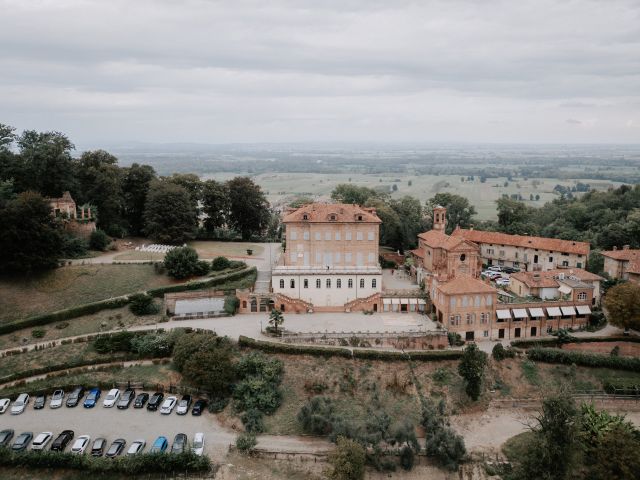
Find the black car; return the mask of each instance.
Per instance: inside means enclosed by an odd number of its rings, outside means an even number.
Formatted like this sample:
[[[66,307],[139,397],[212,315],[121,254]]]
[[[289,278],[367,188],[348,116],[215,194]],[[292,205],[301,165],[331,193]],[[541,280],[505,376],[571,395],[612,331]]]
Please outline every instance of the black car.
[[[114,458],[122,453],[126,445],[126,440],[120,438],[113,441],[111,445],[107,451],[104,457],[110,458]]]
[[[198,399],[194,404],[191,412],[193,416],[199,416],[201,415],[203,410],[207,407],[207,401],[203,399]]]
[[[504,273],[511,274],[519,272],[520,270],[519,268],[511,267],[503,267],[503,270],[502,270]]]
[[[149,394],[147,393],[140,393],[136,398],[134,402],[134,408],[143,408],[148,400],[149,398]]]
[[[171,453],[183,453],[186,451],[188,442],[186,434],[182,433],[178,433],[175,437],[171,449]]]
[[[160,406],[161,405],[164,398],[164,394],[160,392],[155,392],[151,398],[150,398],[146,408],[150,411],[157,411]]]
[[[10,429],[0,431],[0,447],[7,447],[14,435],[14,430]]]
[[[45,407],[47,396],[43,393],[41,394],[36,395],[33,406],[34,409],[42,409]]]
[[[84,396],[85,390],[83,386],[77,386],[67,398],[66,403],[66,407],[76,407]]]
[[[107,442],[105,438],[100,438],[95,439],[92,445],[91,452],[90,451],[91,456],[99,457],[102,456],[104,451],[106,447]]]
[[[132,388],[127,388],[122,394],[120,397],[119,401],[117,403],[117,408],[120,409],[125,409],[129,408],[130,404],[134,400],[135,396],[135,392]]]
[[[63,451],[71,440],[74,438],[74,432],[71,430],[66,430],[59,434],[59,435],[54,441],[51,446],[51,451]]]
[[[16,439],[12,446],[12,450],[17,452],[19,451],[23,451],[27,448],[33,437],[33,432],[22,432]]]

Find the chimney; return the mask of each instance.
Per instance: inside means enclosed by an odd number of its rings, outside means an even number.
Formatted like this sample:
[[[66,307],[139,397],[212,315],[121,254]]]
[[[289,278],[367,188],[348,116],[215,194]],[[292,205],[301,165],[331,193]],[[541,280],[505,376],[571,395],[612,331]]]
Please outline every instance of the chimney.
[[[628,245],[624,245],[623,248],[623,250],[628,250],[630,249],[630,245],[626,244]]]

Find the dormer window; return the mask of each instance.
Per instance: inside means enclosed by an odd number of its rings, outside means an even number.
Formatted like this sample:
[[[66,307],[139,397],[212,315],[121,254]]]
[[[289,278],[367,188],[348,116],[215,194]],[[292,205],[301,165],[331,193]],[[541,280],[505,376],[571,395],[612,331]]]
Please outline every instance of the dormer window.
[[[308,214],[304,213],[306,214],[303,214],[303,220],[308,220]]]
[[[336,221],[337,219],[336,215],[335,214],[331,214],[329,218],[331,222],[332,221]]]
[[[362,215],[358,215],[357,218],[358,221],[362,221],[363,219]]]

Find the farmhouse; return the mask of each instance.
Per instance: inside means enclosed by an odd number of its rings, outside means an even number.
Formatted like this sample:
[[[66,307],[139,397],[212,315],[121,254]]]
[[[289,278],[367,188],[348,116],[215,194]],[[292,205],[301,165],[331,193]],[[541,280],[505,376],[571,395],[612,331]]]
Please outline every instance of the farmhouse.
[[[604,257],[604,271],[608,274],[610,278],[617,279],[628,280],[636,283],[640,283],[640,249],[630,249],[628,244],[621,249],[617,249],[615,246],[613,250],[601,252]]]

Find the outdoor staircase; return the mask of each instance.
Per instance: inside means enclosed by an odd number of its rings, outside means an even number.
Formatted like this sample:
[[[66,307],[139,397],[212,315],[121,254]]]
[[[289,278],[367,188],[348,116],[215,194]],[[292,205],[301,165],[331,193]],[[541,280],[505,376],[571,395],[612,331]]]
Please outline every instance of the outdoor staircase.
[[[254,288],[254,293],[261,294],[269,294],[271,289],[271,270],[258,270],[257,276]]]
[[[302,311],[306,312],[313,311],[314,307],[312,303],[299,299],[295,299],[287,296],[280,293],[275,293],[275,304],[277,308],[281,304],[285,304],[289,309],[293,309],[295,311]]]
[[[363,305],[379,299],[381,294],[379,292],[373,294],[368,297],[364,298],[355,299],[345,304],[344,308],[346,312],[351,312],[356,308]]]

